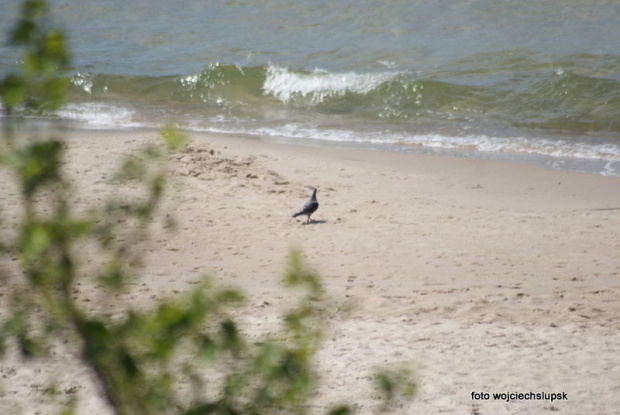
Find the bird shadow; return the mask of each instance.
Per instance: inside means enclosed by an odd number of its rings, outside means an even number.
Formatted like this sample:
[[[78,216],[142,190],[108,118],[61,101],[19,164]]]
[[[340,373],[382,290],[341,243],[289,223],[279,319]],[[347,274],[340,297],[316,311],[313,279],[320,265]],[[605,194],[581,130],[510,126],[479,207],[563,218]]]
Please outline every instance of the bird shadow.
[[[311,225],[315,225],[329,223],[325,220],[312,220],[309,222],[304,222],[303,221],[302,226]]]

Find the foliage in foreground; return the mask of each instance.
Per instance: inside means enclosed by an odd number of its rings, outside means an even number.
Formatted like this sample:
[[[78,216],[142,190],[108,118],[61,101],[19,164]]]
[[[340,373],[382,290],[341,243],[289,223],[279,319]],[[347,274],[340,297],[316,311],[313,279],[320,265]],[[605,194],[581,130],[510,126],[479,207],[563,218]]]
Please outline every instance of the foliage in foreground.
[[[64,343],[59,339],[69,339],[67,348],[91,369],[110,408],[117,414],[248,414],[305,413],[310,406],[317,377],[314,368],[314,359],[325,330],[325,296],[318,277],[304,268],[299,253],[293,253],[285,279],[287,285],[302,293],[296,306],[284,316],[282,330],[255,342],[244,336],[230,310],[243,306],[243,295],[237,290],[216,288],[206,279],[182,298],[160,300],[153,309],[146,311],[127,306],[113,313],[103,313],[87,307],[78,294],[77,285],[83,281],[97,287],[98,297],[111,300],[129,289],[131,282],[136,280],[141,256],[140,242],[148,236],[148,228],[157,217],[166,182],[163,160],[183,144],[183,136],[170,128],[161,133],[166,145],[153,145],[126,159],[114,179],[121,185],[143,188],[132,200],[110,200],[86,213],[75,214],[69,204],[71,188],[63,172],[64,143],[53,136],[43,139],[16,134],[12,127],[17,121],[14,114],[52,111],[62,104],[67,83],[61,72],[68,67],[69,59],[62,32],[49,27],[45,0],[26,0],[23,4],[21,17],[10,34],[10,44],[24,49],[22,69],[0,81],[0,93],[4,110],[7,115],[0,153],[1,165],[14,173],[21,192],[22,205],[15,232],[3,227],[14,222],[0,222],[3,226],[1,245],[3,260],[10,256],[19,259],[21,273],[4,277],[12,287],[8,317],[0,324],[0,352],[4,353],[9,346],[17,346],[22,357],[45,359],[51,346]],[[375,378],[384,395],[385,409],[399,397],[413,395],[414,386],[404,371],[382,371]],[[96,246],[105,258],[96,270],[84,274],[85,246]],[[345,415],[352,412],[352,406],[344,405],[331,410],[331,414]],[[65,413],[71,413],[73,403],[69,403]]]

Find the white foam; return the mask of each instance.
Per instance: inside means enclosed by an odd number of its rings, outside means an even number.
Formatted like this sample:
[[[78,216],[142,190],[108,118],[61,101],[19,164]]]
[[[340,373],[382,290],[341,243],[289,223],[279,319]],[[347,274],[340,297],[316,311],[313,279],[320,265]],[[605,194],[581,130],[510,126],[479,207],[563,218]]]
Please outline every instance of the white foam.
[[[396,145],[421,149],[426,148],[436,150],[454,150],[470,152],[500,153],[507,155],[545,156],[560,159],[589,160],[598,160],[613,164],[620,163],[620,145],[570,142],[563,140],[555,140],[540,138],[510,137],[496,137],[481,135],[455,136],[436,134],[413,134],[401,132],[371,131],[362,132],[343,129],[321,128],[295,123],[288,123],[280,125],[266,127],[244,128],[238,124],[227,132],[249,135],[268,137],[281,139],[314,140],[347,143],[379,145]],[[220,125],[217,132],[224,132],[232,126]]]
[[[56,112],[59,117],[84,124],[86,127],[95,129],[112,128],[129,128],[144,127],[145,125],[134,121],[134,111],[129,109],[112,105],[100,103],[84,103],[80,104],[67,104]]]
[[[410,149],[415,152],[420,151],[455,151],[477,157],[475,153],[485,153],[484,157],[494,158],[493,154],[499,155],[501,159],[513,159],[524,160],[530,158],[548,157],[547,165],[552,166],[557,162],[560,169],[566,164],[595,163],[597,173],[605,175],[618,175],[620,163],[620,145],[613,143],[595,143],[570,140],[529,137],[500,137],[474,134],[461,136],[445,134],[428,134],[405,131],[336,128],[300,122],[287,122],[265,123],[258,119],[251,120],[221,115],[205,119],[191,119],[181,123],[179,127],[199,131],[221,134],[233,134],[303,142],[332,142],[345,144],[366,145],[399,151]],[[62,117],[82,123],[85,127],[94,129],[117,128],[123,129],[145,127],[158,127],[154,121],[152,126],[136,120],[141,118],[131,109],[101,103],[67,104],[57,114]]]
[[[310,73],[293,72],[286,68],[274,66],[268,66],[266,77],[263,87],[264,95],[272,95],[286,103],[297,97],[309,98],[311,104],[320,104],[329,96],[341,96],[348,92],[360,94],[365,94],[376,88],[383,83],[396,77],[398,73],[356,73],[352,72],[346,73],[332,73],[317,69]]]
[[[92,89],[94,84],[92,75],[86,72],[79,72],[71,78],[71,82],[76,86],[81,89],[88,94],[92,94]]]

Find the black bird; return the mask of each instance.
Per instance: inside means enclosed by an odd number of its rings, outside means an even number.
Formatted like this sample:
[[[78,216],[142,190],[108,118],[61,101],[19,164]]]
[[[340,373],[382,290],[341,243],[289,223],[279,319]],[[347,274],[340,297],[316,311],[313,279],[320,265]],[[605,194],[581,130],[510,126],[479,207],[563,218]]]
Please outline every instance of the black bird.
[[[296,213],[292,216],[294,218],[300,215],[307,215],[307,223],[311,222],[310,217],[318,208],[319,204],[316,197],[317,189],[314,187],[312,195],[309,201],[303,206],[301,210]]]

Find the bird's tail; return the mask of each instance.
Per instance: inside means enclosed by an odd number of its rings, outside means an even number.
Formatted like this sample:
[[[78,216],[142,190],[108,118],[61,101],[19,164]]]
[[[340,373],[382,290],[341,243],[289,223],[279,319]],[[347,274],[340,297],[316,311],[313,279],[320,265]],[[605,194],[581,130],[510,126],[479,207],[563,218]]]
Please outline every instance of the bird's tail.
[[[294,218],[302,214],[302,212],[298,212],[294,214],[291,216]]]

